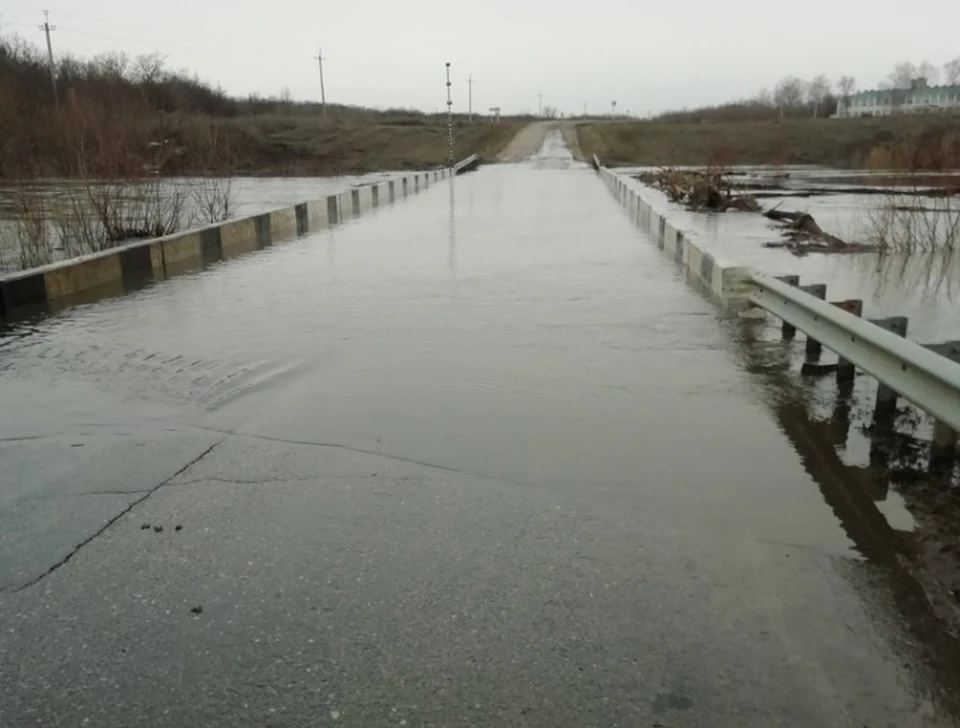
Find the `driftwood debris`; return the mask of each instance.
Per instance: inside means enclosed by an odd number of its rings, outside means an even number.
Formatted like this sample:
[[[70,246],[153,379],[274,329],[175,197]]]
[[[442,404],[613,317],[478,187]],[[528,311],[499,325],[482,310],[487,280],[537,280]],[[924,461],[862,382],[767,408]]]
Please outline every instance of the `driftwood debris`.
[[[704,171],[663,168],[653,171],[645,172],[640,175],[640,180],[648,185],[662,190],[671,201],[683,204],[693,211],[704,211],[725,212],[729,210],[755,212],[761,211],[761,207],[753,196],[736,193],[736,187],[723,171]]]
[[[779,223],[782,231],[787,240],[780,242],[764,244],[769,248],[784,248],[798,256],[803,256],[810,252],[839,253],[865,252],[874,249],[873,246],[848,243],[837,237],[823,231],[810,213],[783,211],[774,208],[763,213],[765,217]]]
[[[875,250],[874,246],[847,242],[823,230],[810,213],[785,211],[774,208],[766,211],[758,201],[758,197],[786,196],[803,196],[783,188],[781,184],[787,175],[759,184],[755,181],[749,185],[752,194],[744,193],[747,183],[732,181],[737,174],[720,170],[691,170],[671,168],[662,168],[642,173],[639,178],[643,183],[663,191],[671,201],[682,204],[692,211],[709,212],[743,211],[760,213],[777,223],[785,240],[765,243],[765,247],[785,249],[798,256],[803,256],[811,252],[830,253],[854,253]],[[755,190],[758,186],[770,191]]]

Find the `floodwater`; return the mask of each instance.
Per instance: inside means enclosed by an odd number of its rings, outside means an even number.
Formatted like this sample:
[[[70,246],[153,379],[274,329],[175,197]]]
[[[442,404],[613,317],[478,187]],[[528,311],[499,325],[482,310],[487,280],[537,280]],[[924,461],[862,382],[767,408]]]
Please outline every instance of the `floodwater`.
[[[878,255],[873,253],[839,254],[812,253],[799,258],[786,250],[764,247],[765,243],[781,241],[776,225],[759,214],[734,212],[720,213],[693,212],[669,200],[661,191],[645,188],[644,194],[652,199],[678,229],[693,233],[704,249],[731,263],[748,266],[776,275],[799,274],[802,284],[826,283],[829,300],[860,299],[864,301],[864,316],[871,317],[906,316],[909,320],[908,337],[922,343],[935,343],[960,339],[960,250],[950,255],[946,252]],[[889,175],[857,173],[813,167],[786,167],[774,171],[789,174],[790,178],[781,181],[785,188],[781,196],[759,200],[764,207],[810,213],[824,231],[856,243],[867,239],[870,212],[885,201],[882,196],[842,192],[853,187],[876,186]],[[839,193],[809,197],[791,195],[811,186]],[[743,168],[746,173],[769,179],[771,168]],[[625,170],[626,175],[639,170]]]
[[[838,458],[847,434],[820,417],[810,390],[789,376],[792,349],[720,314],[630,222],[590,169],[574,162],[556,132],[530,160],[486,168],[340,226],[144,289],[4,330],[0,343],[0,402],[17,417],[0,418],[0,621],[7,627],[0,658],[0,725],[130,725],[408,725],[953,726],[956,654],[916,580],[900,565],[898,545],[913,525],[876,508],[887,494],[847,490],[864,472]]]
[[[332,177],[239,177],[231,179],[229,190],[232,207],[232,218],[246,217],[308,201],[317,200],[355,185],[374,183],[397,174],[390,172],[378,172],[361,175]],[[0,184],[0,274],[21,270],[20,251],[12,221],[16,214],[16,191],[13,187]],[[71,182],[62,180],[48,180],[40,186],[52,198],[65,195],[71,186]],[[164,189],[189,190],[195,180],[188,178],[171,178],[163,181]],[[187,191],[184,206],[183,220],[188,221],[194,219],[196,203]],[[62,248],[53,248],[53,261],[69,257]]]

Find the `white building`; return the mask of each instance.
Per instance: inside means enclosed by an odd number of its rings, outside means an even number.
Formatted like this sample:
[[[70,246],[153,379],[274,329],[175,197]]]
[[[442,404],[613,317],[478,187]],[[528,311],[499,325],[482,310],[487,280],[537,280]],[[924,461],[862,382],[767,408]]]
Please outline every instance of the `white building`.
[[[912,80],[910,88],[885,89],[860,92],[839,100],[836,116],[843,118],[870,116],[883,116],[895,113],[925,113],[943,111],[953,111],[960,112],[960,85],[946,86],[928,86],[924,78]]]

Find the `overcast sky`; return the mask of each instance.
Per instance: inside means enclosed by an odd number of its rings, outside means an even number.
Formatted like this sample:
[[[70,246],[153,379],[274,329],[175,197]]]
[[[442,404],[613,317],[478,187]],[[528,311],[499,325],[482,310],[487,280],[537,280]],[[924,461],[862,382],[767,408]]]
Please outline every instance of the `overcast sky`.
[[[444,62],[451,61],[455,109],[467,110],[467,75],[474,75],[474,110],[499,105],[507,112],[536,111],[541,90],[544,102],[568,113],[607,111],[615,99],[619,110],[637,115],[746,97],[790,74],[808,78],[820,73],[856,76],[859,88],[874,88],[898,60],[929,61],[938,66],[960,55],[960,0],[923,0],[917,3],[887,0],[813,0],[787,4],[771,0],[690,0],[657,4],[635,0],[485,0],[468,4],[435,0],[342,0],[335,2],[224,0],[103,0],[63,1],[0,0],[0,32],[16,32],[42,44],[42,8],[50,8],[54,51],[88,56],[107,50],[163,53],[174,68],[187,68],[233,94],[277,95],[286,86],[294,98],[319,99],[317,45],[323,45],[327,101],[383,107],[404,106],[431,111],[445,109]]]

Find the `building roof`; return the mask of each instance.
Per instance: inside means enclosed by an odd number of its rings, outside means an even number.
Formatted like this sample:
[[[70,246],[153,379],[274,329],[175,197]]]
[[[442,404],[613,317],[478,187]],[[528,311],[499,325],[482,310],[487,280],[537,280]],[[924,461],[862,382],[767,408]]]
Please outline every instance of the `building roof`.
[[[953,85],[929,86],[914,88],[880,89],[862,91],[852,94],[846,98],[853,99],[867,99],[888,96],[895,91],[900,93],[925,96],[944,94],[951,95],[960,95],[960,84]]]

